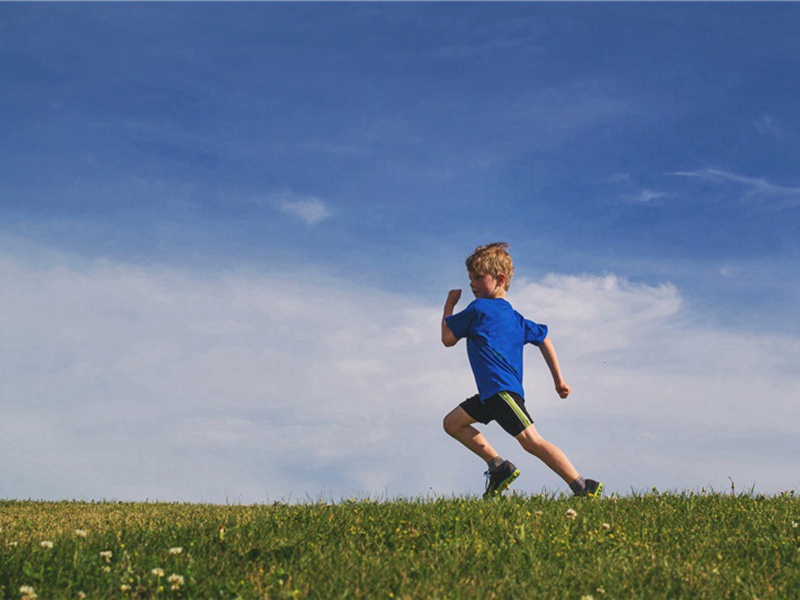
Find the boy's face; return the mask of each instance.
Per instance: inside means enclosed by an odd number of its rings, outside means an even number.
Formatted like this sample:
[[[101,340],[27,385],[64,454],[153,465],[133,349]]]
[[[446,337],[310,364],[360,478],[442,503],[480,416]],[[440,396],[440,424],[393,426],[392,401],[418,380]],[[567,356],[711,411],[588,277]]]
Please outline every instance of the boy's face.
[[[471,291],[476,298],[494,299],[501,297],[505,297],[504,280],[504,275],[498,274],[497,278],[489,274],[481,274],[470,272],[469,275]]]

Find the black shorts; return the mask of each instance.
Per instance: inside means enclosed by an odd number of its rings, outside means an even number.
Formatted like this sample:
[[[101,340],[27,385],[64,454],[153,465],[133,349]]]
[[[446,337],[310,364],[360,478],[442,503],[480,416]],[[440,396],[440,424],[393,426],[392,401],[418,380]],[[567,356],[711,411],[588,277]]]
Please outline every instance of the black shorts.
[[[515,437],[534,422],[525,407],[524,399],[514,392],[502,391],[482,402],[478,394],[462,402],[460,406],[467,414],[478,422],[487,424],[495,419],[506,432]]]

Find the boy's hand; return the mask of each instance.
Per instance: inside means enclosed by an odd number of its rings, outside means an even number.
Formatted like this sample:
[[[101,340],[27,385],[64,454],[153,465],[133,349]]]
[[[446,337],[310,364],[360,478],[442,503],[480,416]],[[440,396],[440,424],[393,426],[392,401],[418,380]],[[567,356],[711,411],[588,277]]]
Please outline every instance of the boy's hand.
[[[571,388],[564,382],[559,382],[556,386],[556,390],[561,399],[566,399],[571,391]]]
[[[447,317],[452,316],[454,309],[460,298],[461,294],[461,289],[449,290],[446,302],[445,303],[441,325],[442,339],[443,344],[447,347],[453,347],[458,341],[450,329],[446,322]]]
[[[454,289],[449,291],[445,305],[452,308],[457,304],[461,296],[462,290],[458,289]]]

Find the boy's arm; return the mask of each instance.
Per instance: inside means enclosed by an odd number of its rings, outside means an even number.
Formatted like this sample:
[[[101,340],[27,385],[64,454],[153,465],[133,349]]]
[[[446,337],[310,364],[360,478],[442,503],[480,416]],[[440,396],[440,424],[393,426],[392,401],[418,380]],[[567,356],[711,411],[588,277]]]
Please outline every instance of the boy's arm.
[[[565,382],[561,373],[557,356],[553,345],[548,336],[539,346],[539,348],[550,371],[558,394],[562,398],[567,398],[570,392],[570,388]]]
[[[458,340],[452,332],[444,319],[452,315],[461,295],[461,290],[451,290],[448,294],[444,307],[443,315],[441,323],[441,335],[442,343],[447,347],[451,347],[457,344]]]

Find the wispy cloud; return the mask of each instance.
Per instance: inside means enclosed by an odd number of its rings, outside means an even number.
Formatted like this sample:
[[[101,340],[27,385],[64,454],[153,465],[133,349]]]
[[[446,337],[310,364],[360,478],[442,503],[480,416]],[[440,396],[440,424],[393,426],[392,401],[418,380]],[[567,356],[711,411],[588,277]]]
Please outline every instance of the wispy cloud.
[[[753,125],[759,133],[781,139],[782,138],[786,137],[786,131],[776,118],[771,115],[765,115],[753,121]]]
[[[698,170],[671,173],[674,175],[697,179],[708,183],[720,185],[733,184],[741,190],[743,199],[760,202],[772,208],[779,209],[785,209],[800,206],[800,187],[795,187],[780,185],[763,178],[759,178],[741,175],[719,169],[707,168]]]
[[[642,186],[636,182],[630,174],[626,173],[621,173],[610,177],[606,180],[610,183],[620,187],[620,199],[626,202],[638,204],[647,204],[664,197],[669,194]]]
[[[279,211],[283,213],[299,219],[308,225],[314,225],[331,217],[333,213],[329,206],[318,197],[313,195],[302,195],[291,192],[283,192],[270,195],[268,198],[268,202]]]
[[[563,86],[529,91],[516,101],[510,113],[527,127],[536,127],[538,134],[552,136],[556,140],[613,120],[623,115],[632,115],[636,109],[630,99],[620,94],[609,82],[598,80]]]
[[[635,195],[629,196],[629,199],[634,202],[646,204],[651,202],[654,200],[664,197],[666,194],[662,192],[658,192],[647,188],[643,188]]]

